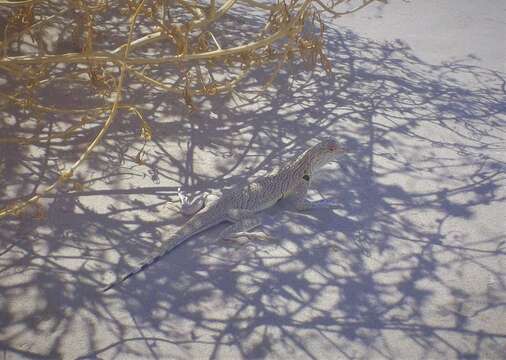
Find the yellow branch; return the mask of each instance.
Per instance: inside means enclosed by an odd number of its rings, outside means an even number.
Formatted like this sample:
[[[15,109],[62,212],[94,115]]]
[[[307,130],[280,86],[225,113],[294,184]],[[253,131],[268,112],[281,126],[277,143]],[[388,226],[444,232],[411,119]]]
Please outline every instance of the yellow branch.
[[[46,18],[41,20],[30,26],[17,32],[10,34],[4,41],[0,42],[0,48],[7,46],[10,41],[15,37],[19,36],[25,33],[30,31],[35,30],[43,25],[56,19],[57,17],[62,15],[66,13],[71,8],[67,8],[59,11],[57,13]],[[1,0],[0,1],[0,5],[2,5]]]
[[[211,23],[216,21],[228,11],[233,5],[237,0],[229,0],[224,4],[216,11],[211,16],[206,19],[192,21],[186,24],[174,25],[181,29],[184,25],[189,29],[195,29],[205,27]],[[141,38],[134,40],[131,44],[131,48],[138,48],[149,44],[161,39],[165,38],[166,35],[162,31],[158,31],[144,36]],[[126,45],[124,44],[110,52],[113,54],[119,54],[124,49]]]
[[[87,157],[103,137],[115,119],[121,98],[121,95],[123,83],[126,73],[126,66],[122,66],[117,88],[116,98],[108,118],[104,124],[104,125],[93,141],[89,144],[84,152],[80,157],[70,168],[70,169],[64,172],[57,181],[32,197],[12,207],[0,210],[0,219],[6,216],[19,212],[31,204],[36,202],[44,195],[54,190],[62,180],[68,179],[72,176],[74,171]]]
[[[273,5],[261,3],[253,0],[240,0],[240,2],[242,2],[254,7],[264,10],[270,11],[274,9],[276,6],[277,5]]]
[[[60,55],[29,56],[7,57],[0,61],[0,66],[13,64],[22,65],[61,63],[88,63],[93,62],[100,63],[104,63],[108,62],[117,63],[123,62],[128,65],[142,65],[187,62],[197,60],[211,59],[233,55],[257,49],[271,44],[284,37],[294,30],[291,26],[287,26],[268,37],[255,42],[230,48],[194,54],[182,55],[158,58],[132,57],[125,59],[117,55],[105,52],[97,52],[85,55],[80,53],[71,53]]]
[[[34,2],[36,0],[0,0],[0,6],[21,6],[30,4]]]
[[[275,33],[267,37],[254,42],[226,49],[222,49],[194,54],[178,55],[159,58],[131,57],[127,59],[108,52],[97,52],[89,54],[71,53],[60,55],[29,56],[7,57],[0,61],[0,66],[4,64],[8,65],[13,63],[18,65],[25,64],[72,63],[107,62],[117,63],[122,62],[128,65],[147,65],[188,62],[190,61],[212,59],[234,55],[254,50],[271,44],[283,38],[291,33],[297,32],[300,26],[299,21],[301,16],[311,2],[311,0],[306,0],[300,8],[297,15],[292,18],[292,20]],[[157,38],[158,33],[152,33],[151,42]]]
[[[337,17],[353,13],[367,6],[373,2],[375,1],[379,1],[383,2],[385,0],[364,0],[362,5],[358,6],[352,10],[340,12],[333,10],[333,8],[328,6],[320,0],[313,0],[315,1],[327,12]],[[345,2],[340,0],[338,4],[343,2]]]
[[[74,162],[70,168],[62,173],[57,181],[29,199],[12,207],[0,210],[0,219],[6,216],[17,212],[36,202],[45,194],[49,193],[57,187],[59,183],[68,180],[73,176],[74,172],[85,160],[102,139],[105,135],[116,117],[122,96],[123,84],[125,78],[129,67],[123,63],[121,67],[118,83],[116,89],[116,96],[109,115],[103,126],[97,135],[81,155],[78,160]],[[142,0],[138,7],[132,20],[129,34],[129,38],[125,52],[125,58],[127,57],[136,18],[142,5],[143,7],[144,0]]]

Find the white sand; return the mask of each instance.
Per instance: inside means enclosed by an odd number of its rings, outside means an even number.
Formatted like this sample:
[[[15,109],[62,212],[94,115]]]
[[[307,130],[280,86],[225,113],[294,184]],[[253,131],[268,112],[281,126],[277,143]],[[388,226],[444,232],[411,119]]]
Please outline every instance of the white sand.
[[[332,21],[336,26],[328,30],[328,56],[335,65],[333,78],[323,74],[297,76],[293,84],[281,75],[270,98],[237,108],[233,101],[212,100],[212,110],[188,116],[181,108],[163,112],[163,105],[146,115],[156,129],[145,167],[121,161],[121,138],[109,138],[107,156],[90,161],[88,177],[98,179],[83,196],[49,199],[49,216],[45,221],[15,220],[0,222],[0,358],[5,359],[242,359],[344,359],[353,358],[376,359],[501,359],[506,357],[506,150],[506,68],[506,11],[504,1],[425,0],[374,6],[349,17]],[[101,286],[156,251],[169,232],[185,221],[166,202],[181,183],[190,191],[214,190],[240,183],[304,149],[317,135],[335,135],[358,153],[329,168],[315,185],[314,200],[323,197],[342,200],[342,209],[294,213],[283,202],[265,213],[263,231],[268,238],[237,247],[216,239],[218,228],[193,239],[147,270],[106,295],[99,292]]]

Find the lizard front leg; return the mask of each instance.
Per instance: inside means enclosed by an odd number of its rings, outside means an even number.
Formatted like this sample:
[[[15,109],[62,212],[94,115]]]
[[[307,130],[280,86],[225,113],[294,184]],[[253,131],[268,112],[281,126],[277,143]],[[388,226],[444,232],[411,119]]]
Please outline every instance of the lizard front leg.
[[[310,175],[306,174],[300,180],[293,190],[293,197],[294,203],[296,210],[301,211],[305,211],[309,210],[313,208],[314,204],[307,199],[307,194],[309,189],[310,183]]]
[[[310,183],[310,175],[304,175],[293,191],[294,204],[297,211],[307,211],[312,209],[321,208],[336,208],[340,205],[334,201],[324,200],[312,202],[307,199],[307,193],[309,189]]]

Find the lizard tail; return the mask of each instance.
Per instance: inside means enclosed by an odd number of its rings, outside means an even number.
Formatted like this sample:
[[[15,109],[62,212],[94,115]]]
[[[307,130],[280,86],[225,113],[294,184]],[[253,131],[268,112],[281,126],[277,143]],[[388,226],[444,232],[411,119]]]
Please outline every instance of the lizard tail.
[[[159,260],[165,255],[186,240],[197,233],[217,224],[218,223],[224,220],[222,216],[218,216],[206,214],[196,214],[193,218],[168,241],[168,246],[158,254],[151,258],[146,259],[136,268],[119,279],[111,283],[102,289],[103,293],[118,285],[124,281],[142,271]]]
[[[108,285],[104,288],[103,287],[102,292],[105,292],[118,285],[132,276],[142,271],[146,268],[155,263],[163,257],[169,250],[169,249],[166,250],[159,254],[154,257],[147,259],[140,264],[137,268],[123,276],[120,279],[113,282]]]

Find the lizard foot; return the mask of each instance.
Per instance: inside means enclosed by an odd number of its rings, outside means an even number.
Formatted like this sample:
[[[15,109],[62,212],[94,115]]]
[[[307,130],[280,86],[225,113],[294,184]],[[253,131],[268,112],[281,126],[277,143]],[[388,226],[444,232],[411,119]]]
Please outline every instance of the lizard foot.
[[[324,200],[315,201],[311,201],[305,200],[300,202],[296,204],[296,209],[299,211],[306,211],[318,209],[334,209],[339,208],[343,205],[333,200],[322,199]]]
[[[333,200],[332,200],[325,199],[321,200],[313,202],[313,208],[320,208],[333,209],[338,208],[342,206],[343,205],[338,202]]]

